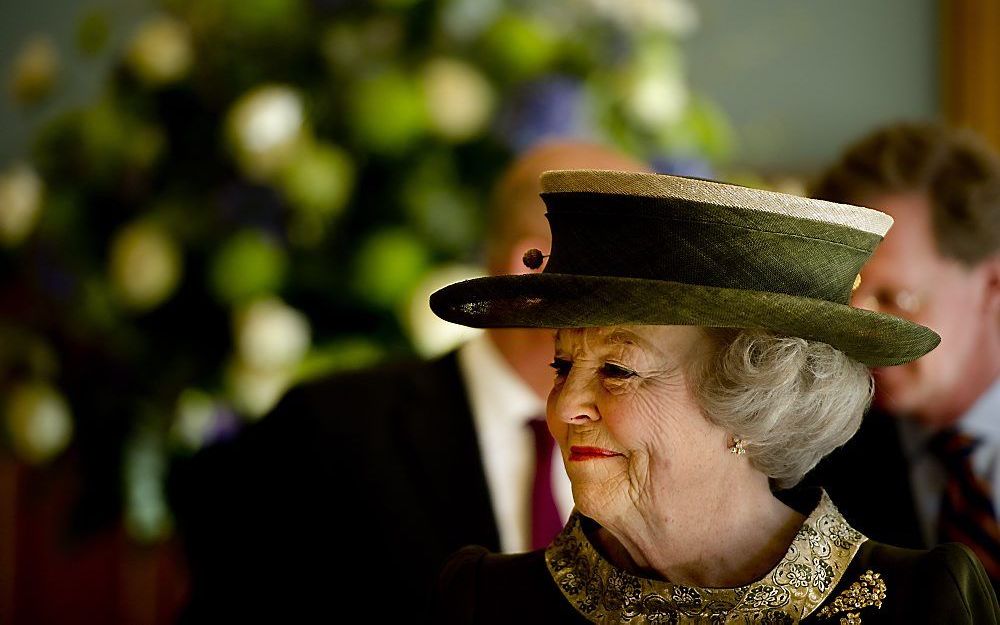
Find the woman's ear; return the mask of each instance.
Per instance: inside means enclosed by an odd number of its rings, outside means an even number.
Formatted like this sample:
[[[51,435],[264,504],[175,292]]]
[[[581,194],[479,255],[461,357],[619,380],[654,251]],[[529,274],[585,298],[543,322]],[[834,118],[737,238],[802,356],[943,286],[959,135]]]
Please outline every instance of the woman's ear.
[[[508,273],[517,275],[531,273],[540,273],[544,268],[547,261],[547,257],[551,243],[547,238],[541,237],[523,237],[515,241],[515,242],[509,249],[506,271]],[[546,257],[540,267],[536,269],[530,269],[524,263],[524,253],[532,248],[540,250]]]

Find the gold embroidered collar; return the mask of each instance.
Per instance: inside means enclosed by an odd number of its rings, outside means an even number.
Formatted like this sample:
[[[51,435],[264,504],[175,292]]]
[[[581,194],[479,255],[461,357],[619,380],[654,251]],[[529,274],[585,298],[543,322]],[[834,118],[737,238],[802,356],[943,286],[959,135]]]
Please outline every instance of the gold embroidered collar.
[[[850,526],[823,491],[818,504],[802,525],[784,557],[773,570],[756,582],[737,588],[697,588],[636,576],[621,570],[606,560],[594,547],[584,532],[579,513],[574,513],[569,522],[545,553],[548,569],[566,599],[584,616],[593,623],[692,623],[747,623],[781,625],[795,623],[814,612],[834,589],[866,537]]]

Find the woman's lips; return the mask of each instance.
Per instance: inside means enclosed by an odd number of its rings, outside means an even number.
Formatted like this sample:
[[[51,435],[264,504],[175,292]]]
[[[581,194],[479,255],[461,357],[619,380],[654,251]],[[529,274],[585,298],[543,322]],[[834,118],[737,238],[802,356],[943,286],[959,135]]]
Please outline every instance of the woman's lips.
[[[623,454],[602,448],[582,446],[571,446],[570,451],[570,461],[576,461],[595,460],[614,457],[623,455]]]

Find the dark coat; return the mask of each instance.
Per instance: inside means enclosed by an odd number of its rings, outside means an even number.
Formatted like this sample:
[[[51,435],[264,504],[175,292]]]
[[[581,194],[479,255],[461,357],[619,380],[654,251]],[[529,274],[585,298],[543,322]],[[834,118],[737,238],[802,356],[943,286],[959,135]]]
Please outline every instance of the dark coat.
[[[822,486],[837,505],[841,513],[853,527],[872,539],[901,547],[922,548],[926,546],[916,508],[909,470],[896,421],[881,411],[872,410],[865,417],[859,431],[848,443],[825,458],[803,481],[806,486]]]
[[[878,571],[886,585],[886,596],[881,607],[868,606],[859,610],[860,622],[869,625],[889,624],[984,625],[1000,623],[1000,609],[982,567],[962,545],[946,544],[929,551],[901,549],[866,540],[840,580],[817,611],[802,621],[804,625],[814,623],[844,623],[844,613],[821,619],[818,612],[854,583],[868,570]],[[471,625],[589,623],[563,596],[547,569],[543,550],[514,555],[492,554],[480,547],[468,547],[457,553],[449,562],[440,580],[433,622],[443,625]]]
[[[239,617],[290,622],[296,616],[308,616],[308,622],[389,622],[393,613],[419,613],[446,557],[465,544],[484,544],[497,551],[499,542],[469,407],[454,353],[435,361],[403,364],[320,380],[289,392],[275,411],[237,437],[176,464],[169,481],[169,495],[186,548],[192,575],[191,603],[185,614],[186,622],[238,622]]]

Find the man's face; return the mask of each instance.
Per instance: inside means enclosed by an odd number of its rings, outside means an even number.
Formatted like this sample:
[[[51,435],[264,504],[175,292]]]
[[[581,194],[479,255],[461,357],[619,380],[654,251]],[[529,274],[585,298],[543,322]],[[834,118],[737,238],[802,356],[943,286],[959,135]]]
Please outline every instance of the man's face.
[[[942,337],[941,344],[930,353],[908,364],[876,370],[876,404],[893,414],[914,418],[935,429],[949,424],[968,408],[969,380],[978,379],[973,370],[979,366],[979,342],[996,330],[996,319],[988,304],[986,272],[976,268],[969,268],[958,261],[941,255],[935,243],[928,200],[922,194],[891,194],[861,199],[864,205],[874,207],[892,216],[895,223],[862,272],[862,281],[854,296],[854,305],[896,315],[929,327]]]

